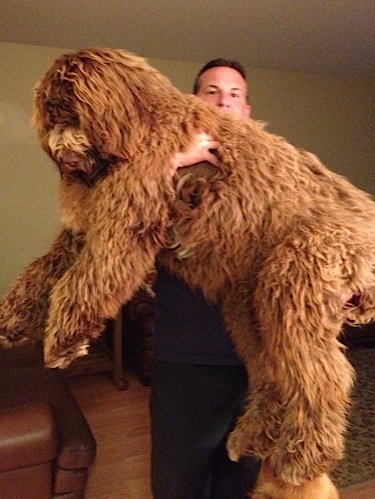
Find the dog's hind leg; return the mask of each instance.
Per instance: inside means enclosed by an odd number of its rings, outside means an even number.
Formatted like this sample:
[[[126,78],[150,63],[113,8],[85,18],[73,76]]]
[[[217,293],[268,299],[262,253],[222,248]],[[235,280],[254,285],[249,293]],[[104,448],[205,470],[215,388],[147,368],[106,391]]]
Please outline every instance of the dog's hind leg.
[[[336,295],[332,292],[339,280],[331,268],[326,268],[323,244],[320,245],[316,255],[312,255],[312,241],[304,245],[301,251],[295,237],[288,245],[280,245],[265,262],[258,276],[257,286],[254,295],[254,303],[261,342],[261,351],[252,375],[252,391],[248,409],[238,422],[228,441],[229,456],[234,460],[247,451],[267,460],[277,479],[298,486],[325,474],[342,458],[344,449],[344,435],[350,391],[354,380],[353,369],[342,352],[338,338],[344,317],[337,314],[340,308]],[[247,338],[239,338],[243,343]]]
[[[49,295],[52,288],[57,281],[65,272],[77,257],[83,244],[82,235],[74,234],[69,230],[63,229],[56,239],[49,253],[35,260],[20,274],[0,303],[0,345],[10,347],[43,339],[45,325],[49,304]]]

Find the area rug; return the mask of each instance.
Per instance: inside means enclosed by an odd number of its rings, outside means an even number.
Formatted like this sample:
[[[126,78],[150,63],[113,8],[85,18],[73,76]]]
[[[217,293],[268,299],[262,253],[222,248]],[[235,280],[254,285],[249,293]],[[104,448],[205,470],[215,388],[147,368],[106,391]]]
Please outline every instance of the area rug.
[[[340,464],[331,474],[333,480],[340,489],[344,487],[361,483],[375,478],[375,348],[355,347],[351,347],[348,351],[348,357],[356,371],[357,377],[356,383],[352,397],[353,402],[349,419],[350,422],[346,438],[346,456]]]

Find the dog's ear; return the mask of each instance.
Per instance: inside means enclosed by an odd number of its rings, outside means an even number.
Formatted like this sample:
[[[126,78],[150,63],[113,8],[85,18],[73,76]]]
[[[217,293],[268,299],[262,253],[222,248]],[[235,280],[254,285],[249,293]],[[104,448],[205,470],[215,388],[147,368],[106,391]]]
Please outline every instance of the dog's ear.
[[[120,154],[130,158],[139,151],[140,146],[147,147],[152,133],[157,131],[160,138],[160,131],[166,119],[171,121],[172,117],[176,115],[176,109],[182,109],[183,94],[174,87],[168,79],[151,66],[142,58],[131,53],[120,50],[89,49],[81,53],[90,72],[90,86],[87,104],[100,118],[95,120],[91,123],[93,136],[101,138],[100,150],[104,150],[110,144],[112,154]]]

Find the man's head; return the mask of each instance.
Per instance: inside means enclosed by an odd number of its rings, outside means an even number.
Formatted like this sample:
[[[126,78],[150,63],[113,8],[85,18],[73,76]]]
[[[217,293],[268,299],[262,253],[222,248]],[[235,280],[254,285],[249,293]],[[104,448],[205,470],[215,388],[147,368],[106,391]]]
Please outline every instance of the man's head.
[[[226,111],[231,111],[243,117],[249,117],[251,113],[251,108],[247,101],[247,88],[246,73],[242,65],[234,60],[219,58],[210,61],[204,65],[198,74],[194,83],[193,93],[201,98],[205,101]]]

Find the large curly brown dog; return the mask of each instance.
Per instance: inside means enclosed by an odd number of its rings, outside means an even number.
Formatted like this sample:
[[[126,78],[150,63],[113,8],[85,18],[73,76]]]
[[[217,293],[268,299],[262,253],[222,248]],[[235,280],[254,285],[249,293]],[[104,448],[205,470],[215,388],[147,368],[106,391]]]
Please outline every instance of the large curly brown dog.
[[[343,455],[346,417],[354,375],[338,340],[344,322],[363,323],[375,318],[375,202],[343,178],[327,170],[313,154],[298,150],[281,138],[266,132],[261,124],[222,113],[193,96],[183,95],[141,58],[119,50],[89,49],[59,57],[35,89],[35,122],[42,146],[59,168],[62,176],[60,189],[63,230],[48,255],[42,257],[25,270],[3,300],[0,310],[1,341],[5,345],[16,345],[44,333],[46,364],[63,367],[87,351],[89,342],[101,333],[106,318],[114,317],[122,304],[131,298],[159,254],[160,262],[194,287],[201,287],[209,300],[220,300],[227,326],[250,374],[252,389],[248,407],[228,440],[228,450],[232,460],[249,451],[264,459],[263,469],[253,498],[333,498],[339,496],[326,474]],[[204,167],[203,173],[192,171],[176,182],[169,174],[172,155],[185,147],[196,131],[206,131],[220,141],[220,168]],[[354,297],[347,304],[342,298],[350,290]]]

